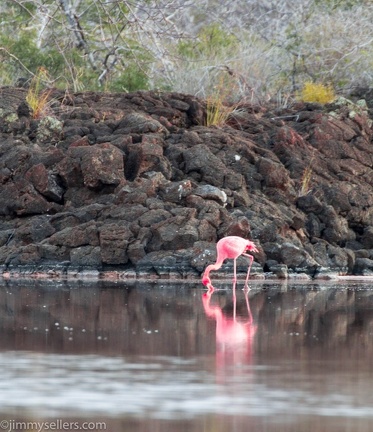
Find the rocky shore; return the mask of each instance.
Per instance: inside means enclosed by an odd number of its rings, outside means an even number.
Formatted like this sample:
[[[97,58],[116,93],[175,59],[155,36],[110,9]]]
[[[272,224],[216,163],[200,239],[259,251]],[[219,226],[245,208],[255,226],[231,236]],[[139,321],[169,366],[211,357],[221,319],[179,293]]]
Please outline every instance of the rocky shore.
[[[5,277],[20,275],[36,276],[149,277],[199,278],[204,268],[216,259],[215,246],[217,240],[227,235],[237,235],[254,241],[258,248],[252,270],[252,278],[330,278],[342,275],[373,276],[373,136],[371,108],[364,100],[352,101],[342,98],[327,106],[299,103],[288,109],[247,104],[236,107],[223,127],[206,127],[206,107],[204,102],[189,95],[158,92],[139,92],[127,94],[50,92],[48,112],[34,120],[25,100],[27,89],[3,87],[0,91],[0,273]],[[239,271],[246,272],[247,260],[238,259]],[[229,274],[232,263],[228,262],[218,275]]]

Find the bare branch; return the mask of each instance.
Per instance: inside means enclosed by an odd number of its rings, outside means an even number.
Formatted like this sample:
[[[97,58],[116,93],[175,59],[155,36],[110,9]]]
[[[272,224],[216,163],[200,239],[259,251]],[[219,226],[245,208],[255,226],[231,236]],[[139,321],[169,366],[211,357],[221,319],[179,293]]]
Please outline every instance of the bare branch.
[[[59,0],[59,3],[63,11],[66,16],[68,23],[76,39],[76,44],[77,48],[83,49],[89,60],[92,68],[95,70],[96,68],[95,60],[93,54],[89,48],[88,44],[85,39],[82,27],[81,27],[78,16],[74,12],[68,0]]]
[[[31,70],[27,68],[24,64],[18,57],[11,53],[5,48],[4,47],[0,47],[0,51],[2,51],[4,52],[10,57],[14,60],[28,73],[32,76],[36,76],[35,75]]]

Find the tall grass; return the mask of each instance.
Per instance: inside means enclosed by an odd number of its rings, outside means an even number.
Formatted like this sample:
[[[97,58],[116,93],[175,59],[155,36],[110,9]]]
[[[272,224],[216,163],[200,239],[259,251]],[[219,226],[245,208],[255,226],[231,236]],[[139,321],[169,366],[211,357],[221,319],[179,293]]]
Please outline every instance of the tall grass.
[[[47,81],[48,77],[47,69],[40,67],[35,75],[32,80],[26,96],[26,101],[30,107],[32,118],[36,119],[44,117],[48,113],[48,109],[50,105],[50,97],[51,89],[42,89],[43,85],[43,82]]]
[[[232,113],[235,109],[235,105],[232,101],[231,94],[233,89],[231,81],[227,75],[223,72],[220,76],[217,84],[213,87],[213,91],[210,95],[206,97],[206,126],[215,126],[220,127],[224,126]]]

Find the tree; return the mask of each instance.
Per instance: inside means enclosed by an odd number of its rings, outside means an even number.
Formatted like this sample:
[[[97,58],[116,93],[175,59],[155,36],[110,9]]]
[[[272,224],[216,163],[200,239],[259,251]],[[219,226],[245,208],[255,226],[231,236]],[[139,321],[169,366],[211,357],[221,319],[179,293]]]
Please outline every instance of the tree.
[[[20,29],[13,44],[9,35],[1,39],[2,56],[8,56],[12,62],[13,75],[35,73],[35,62],[47,68],[54,63],[58,63],[60,76],[55,75],[55,80],[64,82],[64,76],[76,91],[86,86],[104,89],[111,88],[124,90],[139,87],[146,87],[148,79],[147,73],[151,62],[162,62],[165,58],[161,39],[181,37],[168,12],[155,1],[142,0],[135,2],[124,0],[6,0],[2,8],[2,27],[7,29],[6,34],[11,35],[13,27]],[[29,53],[33,60],[31,64],[24,59]],[[49,65],[45,64],[50,59]]]

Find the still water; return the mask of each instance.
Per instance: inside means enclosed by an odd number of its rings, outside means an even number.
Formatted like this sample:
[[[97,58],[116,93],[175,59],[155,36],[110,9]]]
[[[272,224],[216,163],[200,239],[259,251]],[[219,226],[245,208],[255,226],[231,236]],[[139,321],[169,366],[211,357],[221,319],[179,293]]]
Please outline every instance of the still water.
[[[95,430],[142,432],[223,432],[227,431],[306,432],[373,431],[373,282],[283,283],[251,281],[248,294],[239,287],[233,292],[231,284],[220,282],[218,290],[209,293],[198,283],[161,281],[79,282],[48,280],[18,281],[3,281],[0,288],[0,431]]]

